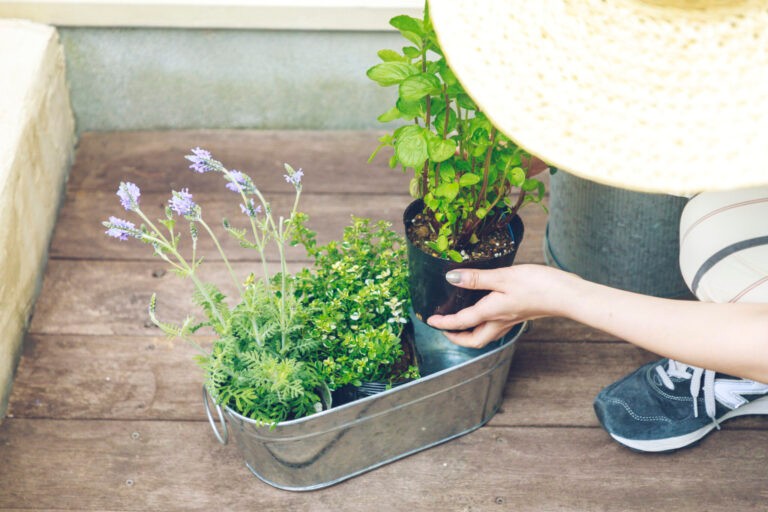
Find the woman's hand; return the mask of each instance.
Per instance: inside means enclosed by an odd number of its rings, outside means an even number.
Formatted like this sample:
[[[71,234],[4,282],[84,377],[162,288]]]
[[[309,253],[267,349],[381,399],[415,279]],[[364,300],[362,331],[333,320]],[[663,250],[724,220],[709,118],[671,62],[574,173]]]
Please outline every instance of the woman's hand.
[[[445,332],[446,337],[454,343],[467,347],[480,348],[492,341],[499,339],[515,325],[523,321],[553,315],[561,314],[560,304],[562,293],[569,280],[578,278],[563,271],[540,265],[516,265],[509,267],[491,270],[462,269],[449,272],[445,278],[456,286],[469,289],[491,290],[490,294],[481,299],[477,304],[452,315],[443,316],[435,315],[427,319],[428,324],[439,329],[462,332]]]

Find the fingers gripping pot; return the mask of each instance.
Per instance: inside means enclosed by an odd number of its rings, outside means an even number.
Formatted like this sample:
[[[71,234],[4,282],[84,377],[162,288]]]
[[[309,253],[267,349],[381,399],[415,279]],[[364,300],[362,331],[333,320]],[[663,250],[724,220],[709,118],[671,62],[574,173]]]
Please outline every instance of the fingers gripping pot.
[[[407,207],[404,213],[404,219],[407,243],[409,271],[409,286],[413,310],[418,319],[424,321],[434,314],[446,315],[455,313],[474,304],[490,292],[486,290],[471,290],[453,286],[445,280],[445,274],[454,269],[469,268],[486,270],[500,268],[512,265],[524,234],[524,224],[518,215],[510,216],[506,226],[514,243],[514,249],[508,253],[494,258],[456,262],[434,256],[425,252],[417,246],[411,238],[408,227],[416,216],[423,211],[424,205],[422,200],[416,200]]]

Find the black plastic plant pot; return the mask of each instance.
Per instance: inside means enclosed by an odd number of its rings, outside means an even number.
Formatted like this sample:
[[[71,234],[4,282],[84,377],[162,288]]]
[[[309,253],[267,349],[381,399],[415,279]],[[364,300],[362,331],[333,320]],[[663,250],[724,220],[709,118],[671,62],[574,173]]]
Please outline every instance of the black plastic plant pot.
[[[332,407],[336,407],[383,392],[392,387],[397,387],[414,379],[403,379],[390,384],[386,382],[363,382],[359,387],[351,384],[345,385],[331,392],[332,402]],[[422,364],[421,358],[417,351],[415,340],[414,327],[412,323],[408,322],[404,327],[401,336],[401,341],[404,353],[402,357],[395,365],[393,371],[398,372],[402,372],[412,365],[421,368]]]
[[[496,258],[458,262],[433,256],[424,252],[407,236],[407,246],[409,266],[409,284],[412,306],[416,317],[420,320],[425,321],[434,314],[446,315],[455,313],[473,305],[490,292],[482,290],[468,290],[454,286],[446,281],[445,274],[451,270],[463,268],[484,269],[492,269],[510,266],[513,262],[524,234],[524,225],[519,216],[515,215],[510,220],[508,225],[515,243],[514,251]],[[404,220],[406,235],[413,219],[422,211],[424,206],[422,200],[416,200],[407,207],[404,214]]]

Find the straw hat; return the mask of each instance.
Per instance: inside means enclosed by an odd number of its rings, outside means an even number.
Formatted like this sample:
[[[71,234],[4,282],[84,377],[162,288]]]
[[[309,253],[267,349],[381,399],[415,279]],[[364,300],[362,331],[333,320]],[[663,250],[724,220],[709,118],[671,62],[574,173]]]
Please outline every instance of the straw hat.
[[[688,193],[768,184],[768,0],[430,0],[430,14],[448,62],[468,92],[499,129],[529,151],[554,166],[600,183],[648,192]]]

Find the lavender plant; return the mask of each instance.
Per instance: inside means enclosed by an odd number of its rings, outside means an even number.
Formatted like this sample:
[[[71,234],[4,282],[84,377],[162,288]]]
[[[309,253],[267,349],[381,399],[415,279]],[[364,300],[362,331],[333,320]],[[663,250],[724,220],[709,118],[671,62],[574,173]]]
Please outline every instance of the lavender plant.
[[[299,212],[303,172],[286,164],[284,178],[296,191],[288,217],[276,216],[269,203],[250,177],[240,171],[228,169],[203,149],[196,148],[186,157],[191,163],[190,168],[197,173],[220,173],[224,179],[226,188],[240,197],[240,210],[247,222],[246,229],[236,227],[223,218],[223,228],[244,247],[257,251],[262,267],[261,277],[250,274],[243,280],[238,279],[215,233],[203,216],[203,210],[187,189],[172,192],[163,217],[154,223],[141,209],[139,186],[122,181],[117,192],[121,205],[139,219],[139,226],[126,219],[111,217],[104,223],[106,234],[119,240],[134,238],[152,246],[154,254],[170,265],[173,272],[194,282],[193,301],[204,310],[206,320],[199,322],[189,315],[180,325],[160,321],[156,314],[157,295],[152,295],[148,312],[152,322],[169,336],[183,339],[198,347],[202,354],[196,358],[206,373],[206,386],[218,403],[228,405],[246,416],[264,423],[272,423],[309,415],[330,406],[330,390],[341,383],[358,382],[374,374],[382,374],[402,352],[395,340],[399,335],[406,305],[402,277],[406,271],[404,258],[392,258],[398,280],[396,287],[386,278],[377,286],[367,281],[369,296],[364,305],[385,314],[364,324],[368,327],[352,336],[343,335],[344,343],[356,344],[367,351],[340,361],[335,374],[329,371],[329,354],[334,353],[333,342],[341,337],[336,331],[347,325],[338,320],[338,329],[329,327],[329,319],[341,318],[350,313],[351,305],[359,302],[363,289],[351,289],[354,279],[338,291],[346,300],[328,305],[318,294],[329,285],[339,255],[329,253],[321,258],[315,243],[315,234],[304,225],[307,216]],[[226,297],[216,285],[202,281],[198,272],[203,259],[197,253],[199,236],[202,231],[210,237],[227,269],[240,300],[232,307],[227,304]],[[295,277],[287,272],[285,250],[288,243],[305,245],[309,254],[316,257],[318,271],[304,270]],[[193,335],[203,327],[211,328],[217,337],[209,353],[196,344]],[[273,273],[265,255],[270,243],[277,248],[280,269]],[[356,251],[357,264],[364,265],[370,256],[368,251]],[[378,233],[391,249],[393,233],[386,235],[385,230]],[[382,259],[392,255],[391,251],[382,253]],[[184,255],[182,240],[187,244]]]

